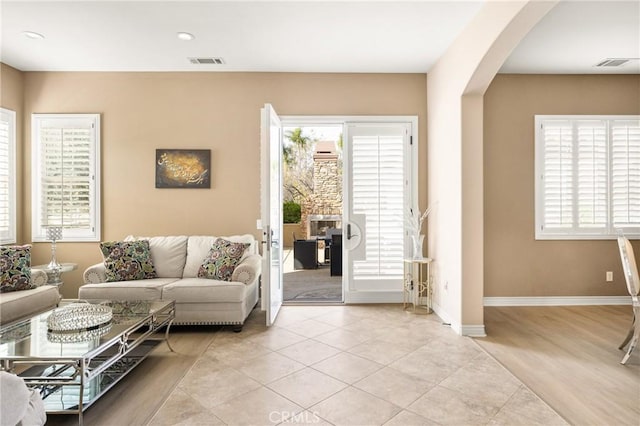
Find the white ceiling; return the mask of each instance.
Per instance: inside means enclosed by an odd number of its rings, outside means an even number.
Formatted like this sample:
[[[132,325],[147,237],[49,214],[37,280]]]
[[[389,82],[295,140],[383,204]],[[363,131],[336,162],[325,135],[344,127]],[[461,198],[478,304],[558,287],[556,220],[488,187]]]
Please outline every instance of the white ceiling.
[[[294,1],[106,1],[44,2],[0,0],[1,23],[0,61],[24,71],[241,71],[300,72],[427,72],[484,4],[481,0],[463,1]],[[603,69],[592,66],[606,58],[631,57],[640,58],[640,0],[623,2],[599,1],[563,2],[550,12],[516,49],[500,71],[514,73],[640,73],[640,59],[618,68]],[[187,57],[222,57],[225,65],[193,65]],[[191,32],[196,38],[192,41],[181,41],[175,36],[178,31]],[[33,40],[23,36],[22,31],[33,31],[45,35],[44,40]]]
[[[640,1],[586,1],[565,1],[559,4],[537,24],[521,42],[504,64],[501,71],[507,73],[621,73],[636,74],[640,73]],[[626,64],[616,68],[603,68],[593,66],[608,58],[636,58]]]

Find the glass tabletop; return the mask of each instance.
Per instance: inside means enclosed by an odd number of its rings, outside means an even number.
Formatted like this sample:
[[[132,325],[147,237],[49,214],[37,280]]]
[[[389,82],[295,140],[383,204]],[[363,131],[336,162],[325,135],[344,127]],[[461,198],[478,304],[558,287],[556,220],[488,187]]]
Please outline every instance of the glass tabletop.
[[[158,312],[166,310],[172,305],[174,301],[141,301],[77,300],[63,299],[58,308],[38,314],[28,319],[0,327],[0,358],[54,358],[67,357],[72,358],[81,357],[104,344],[111,341],[137,325],[144,322]],[[69,304],[83,302],[106,305],[112,307],[113,319],[108,323],[89,328],[83,328],[69,332],[59,333],[48,329],[47,319],[56,309],[60,309]]]
[[[59,272],[63,273],[68,272],[75,270],[76,270],[78,265],[75,263],[61,263],[60,266]],[[44,264],[40,265],[32,266],[32,270],[33,269],[41,270],[46,272],[50,272],[54,271],[54,270],[50,268],[48,264]]]

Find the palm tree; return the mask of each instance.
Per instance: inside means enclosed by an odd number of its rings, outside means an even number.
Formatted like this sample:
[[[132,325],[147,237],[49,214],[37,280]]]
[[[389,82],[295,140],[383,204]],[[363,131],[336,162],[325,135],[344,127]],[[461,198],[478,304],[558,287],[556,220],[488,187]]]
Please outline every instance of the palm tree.
[[[283,152],[283,158],[284,164],[288,167],[289,167],[293,164],[294,160],[293,155],[293,151],[292,146],[288,146],[283,144],[283,148],[282,146]]]
[[[307,199],[313,188],[313,169],[312,156],[309,152],[315,142],[314,138],[303,134],[303,128],[296,128],[294,129],[285,131],[282,155],[283,155],[284,168],[283,173],[284,195],[285,199],[295,201],[300,203]]]
[[[292,143],[290,144],[283,144],[283,160],[286,166],[292,166],[293,164],[300,155],[299,154],[306,152],[313,141],[310,137],[302,135],[302,128],[299,127],[292,130],[287,130],[285,133],[285,138]],[[294,154],[294,148],[296,152]]]

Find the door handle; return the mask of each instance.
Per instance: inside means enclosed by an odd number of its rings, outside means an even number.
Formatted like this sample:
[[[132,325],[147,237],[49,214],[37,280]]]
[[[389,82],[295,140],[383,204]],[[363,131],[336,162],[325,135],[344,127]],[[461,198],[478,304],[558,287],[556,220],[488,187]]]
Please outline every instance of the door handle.
[[[265,238],[262,242],[266,247],[269,250],[272,244],[272,234],[271,229],[269,225],[267,225],[265,231],[264,229],[263,234]]]
[[[347,224],[347,240],[349,240],[353,238],[359,236],[356,234],[352,234],[351,229],[351,224]]]

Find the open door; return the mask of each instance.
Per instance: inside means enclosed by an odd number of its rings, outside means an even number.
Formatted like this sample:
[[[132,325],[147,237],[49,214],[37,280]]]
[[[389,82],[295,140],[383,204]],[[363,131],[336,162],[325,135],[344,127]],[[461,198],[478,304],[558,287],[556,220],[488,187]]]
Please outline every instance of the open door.
[[[273,107],[269,104],[265,104],[261,111],[261,218],[263,230],[263,255],[262,278],[262,309],[266,311],[266,323],[268,327],[273,324],[282,305],[283,297],[282,268],[282,252],[281,248],[282,234],[282,128],[280,120]]]

